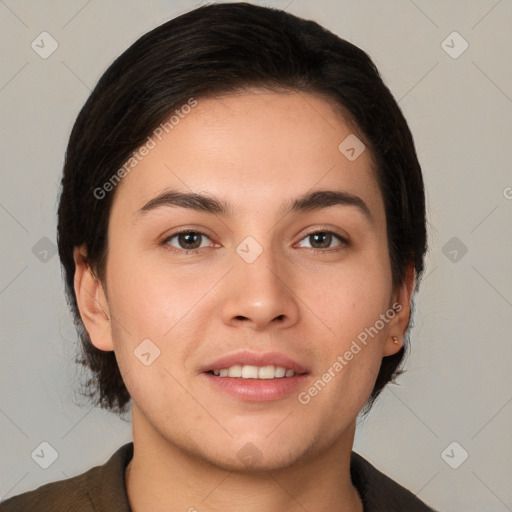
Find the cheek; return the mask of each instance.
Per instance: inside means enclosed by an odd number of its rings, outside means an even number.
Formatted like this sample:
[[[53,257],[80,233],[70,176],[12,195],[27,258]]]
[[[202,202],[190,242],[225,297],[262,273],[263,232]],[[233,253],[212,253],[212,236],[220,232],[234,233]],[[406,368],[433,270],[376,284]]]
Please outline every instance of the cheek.
[[[183,374],[188,352],[193,351],[197,340],[193,332],[198,320],[194,306],[206,292],[183,276],[170,275],[155,269],[145,269],[141,262],[133,266],[126,260],[112,266],[110,277],[112,284],[109,294],[109,306],[111,310],[113,339],[117,361],[126,386],[135,403],[140,404],[165,403],[172,404],[172,408],[157,412],[169,426],[176,421],[176,410],[184,410],[190,405],[179,382],[184,382]]]
[[[302,283],[300,295],[305,297],[304,303],[312,305],[312,309],[323,323],[331,329],[329,339],[336,340],[334,344],[329,344],[332,348],[341,349],[345,344],[350,342],[366,329],[374,325],[381,315],[389,309],[392,291],[390,270],[385,261],[380,261],[376,258],[354,258],[350,264],[333,267],[330,271],[301,276]],[[326,333],[330,332],[325,328]]]
[[[326,291],[312,294],[304,302],[314,304],[320,318],[330,330],[320,328],[328,335],[315,337],[318,364],[315,369],[316,377],[299,397],[299,401],[312,416],[317,416],[323,419],[325,433],[335,435],[338,429],[348,418],[352,418],[362,407],[371,393],[378,373],[382,358],[382,347],[387,335],[387,323],[380,318],[390,309],[391,279],[387,266],[375,262],[366,266],[361,258],[357,264],[330,274]],[[317,283],[317,279],[310,280]]]
[[[190,321],[189,314],[207,293],[218,278],[211,271],[188,268],[171,268],[153,259],[142,256],[138,259],[128,256],[122,259],[113,254],[111,260],[112,264],[108,272],[109,305],[113,314],[126,324],[126,330],[135,338],[161,338],[172,332],[177,325],[181,331]]]
[[[109,292],[109,305],[113,319],[113,341],[119,366],[131,395],[135,398],[160,388],[160,384],[165,383],[166,398],[174,397],[177,406],[183,407],[187,404],[175,398],[181,396],[182,389],[172,377],[176,377],[181,382],[187,379],[193,357],[204,338],[204,330],[213,319],[211,312],[217,305],[212,290],[225,273],[222,267],[218,272],[210,267],[202,268],[182,267],[178,270],[149,258],[141,258],[136,262],[134,258],[116,259],[113,254],[109,278],[112,286]],[[151,366],[144,367],[137,355],[150,352]]]

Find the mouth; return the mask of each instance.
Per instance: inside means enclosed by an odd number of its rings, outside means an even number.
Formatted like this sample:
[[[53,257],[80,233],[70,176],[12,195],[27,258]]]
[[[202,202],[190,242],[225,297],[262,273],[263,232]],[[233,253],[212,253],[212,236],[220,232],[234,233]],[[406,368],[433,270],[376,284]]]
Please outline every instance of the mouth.
[[[230,366],[232,367],[211,370],[207,373],[217,376],[223,377],[249,379],[259,379],[266,380],[295,377],[296,373],[292,369],[280,366],[269,365],[265,366],[239,365]]]
[[[245,351],[226,356],[202,368],[202,373],[206,378],[206,382],[215,390],[240,400],[252,402],[264,402],[286,398],[303,385],[306,378],[310,373],[307,369],[283,354],[277,353],[257,353]]]

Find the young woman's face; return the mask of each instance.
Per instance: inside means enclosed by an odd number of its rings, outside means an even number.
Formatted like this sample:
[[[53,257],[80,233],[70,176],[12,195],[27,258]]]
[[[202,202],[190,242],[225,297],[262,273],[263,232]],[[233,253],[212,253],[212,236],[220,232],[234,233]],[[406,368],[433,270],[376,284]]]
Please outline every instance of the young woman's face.
[[[352,441],[354,421],[372,390],[383,356],[395,353],[401,347],[390,340],[393,335],[401,339],[408,303],[404,289],[393,290],[383,200],[374,174],[370,152],[362,149],[349,126],[324,99],[302,93],[279,94],[257,90],[216,99],[197,99],[197,106],[180,111],[179,121],[160,140],[123,179],[113,204],[109,226],[105,303],[111,319],[111,332],[90,332],[94,344],[103,350],[114,349],[123,378],[133,400],[134,433],[147,435],[226,468],[243,468],[248,464],[267,469],[282,467]],[[205,199],[173,199],[171,193],[204,195]],[[396,301],[403,303],[400,315],[390,309]]]

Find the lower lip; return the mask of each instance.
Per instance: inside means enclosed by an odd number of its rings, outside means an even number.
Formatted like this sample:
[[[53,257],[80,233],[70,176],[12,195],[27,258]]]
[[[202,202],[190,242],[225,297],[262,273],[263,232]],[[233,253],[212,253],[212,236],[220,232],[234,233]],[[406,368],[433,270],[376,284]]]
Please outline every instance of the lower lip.
[[[221,377],[208,373],[203,373],[209,383],[217,389],[231,396],[241,400],[256,402],[262,402],[278,400],[286,397],[300,389],[304,385],[307,374],[298,375],[291,377],[286,377],[271,379],[248,379],[229,377]]]

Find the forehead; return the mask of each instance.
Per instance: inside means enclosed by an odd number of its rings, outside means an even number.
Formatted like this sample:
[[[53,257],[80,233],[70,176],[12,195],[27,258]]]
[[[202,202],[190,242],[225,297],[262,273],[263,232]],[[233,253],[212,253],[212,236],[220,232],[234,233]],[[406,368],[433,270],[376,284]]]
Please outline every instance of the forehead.
[[[278,93],[259,90],[254,90],[220,97],[198,98],[192,108],[177,107],[150,137],[152,147],[139,156],[138,164],[128,172],[118,187],[114,207],[121,205],[124,210],[139,210],[149,200],[168,188],[185,192],[204,192],[217,197],[226,198],[236,213],[242,214],[251,203],[269,206],[275,202],[282,212],[282,203],[311,190],[333,188],[364,196],[371,204],[381,200],[376,181],[372,156],[364,147],[354,128],[331,103],[320,97],[300,92]]]

